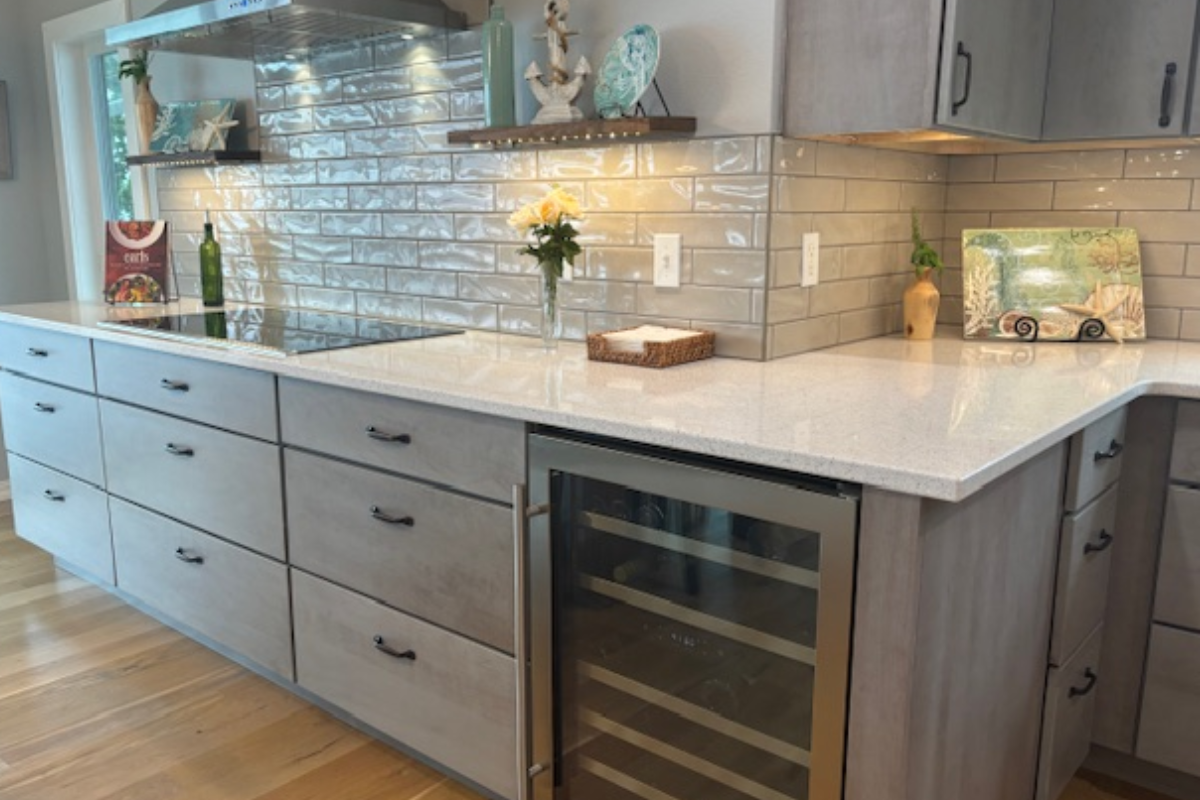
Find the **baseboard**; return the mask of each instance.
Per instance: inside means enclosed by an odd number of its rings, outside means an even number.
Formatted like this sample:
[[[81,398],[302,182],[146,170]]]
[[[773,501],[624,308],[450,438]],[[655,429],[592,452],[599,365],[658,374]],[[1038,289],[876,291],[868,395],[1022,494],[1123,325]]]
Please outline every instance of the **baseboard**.
[[[1129,784],[1142,787],[1163,795],[1180,800],[1200,800],[1200,778],[1192,776],[1138,759],[1132,756],[1094,745],[1083,769],[1112,777]]]
[[[6,502],[11,500],[11,489],[9,481],[5,480],[6,481],[0,481],[0,502]]]

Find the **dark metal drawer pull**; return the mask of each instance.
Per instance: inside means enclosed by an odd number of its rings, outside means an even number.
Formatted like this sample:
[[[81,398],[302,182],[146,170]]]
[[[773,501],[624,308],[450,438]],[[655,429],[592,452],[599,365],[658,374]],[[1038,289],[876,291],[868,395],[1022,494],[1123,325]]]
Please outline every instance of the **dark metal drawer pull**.
[[[390,443],[407,444],[411,444],[411,437],[407,434],[391,434],[384,432],[373,426],[369,426],[364,430],[371,438],[376,440]]]
[[[36,348],[27,348],[27,355],[31,357],[41,358],[45,358],[49,356],[49,352],[47,350]]]
[[[956,116],[962,106],[966,105],[970,98],[973,68],[973,56],[965,47],[964,43],[960,41],[957,45],[956,57],[965,59],[965,70],[963,94],[961,98],[952,101],[951,111],[952,116]]]
[[[1110,444],[1108,450],[1102,452],[1098,450],[1094,455],[1094,462],[1097,463],[1101,461],[1114,459],[1121,455],[1123,451],[1123,445],[1114,439]]]
[[[160,381],[160,387],[166,390],[174,392],[186,393],[191,389],[188,383],[177,381],[173,381],[165,378]]]
[[[370,512],[373,518],[379,521],[392,525],[402,525],[408,527],[413,527],[415,523],[414,518],[410,516],[400,517],[396,517],[389,515],[377,506],[372,506]]]
[[[374,647],[381,652],[394,658],[415,661],[416,657],[415,651],[411,650],[407,650],[402,652],[394,649],[387,645],[381,635],[376,635],[373,639]]]
[[[33,406],[37,412],[45,414],[51,414],[56,413],[57,410],[55,406],[39,402],[38,402]]]
[[[175,558],[188,564],[201,565],[205,562],[202,556],[191,554],[186,550],[180,546],[175,552]]]
[[[1175,76],[1177,72],[1177,63],[1169,62],[1165,66],[1160,102],[1160,117],[1158,121],[1159,127],[1166,128],[1170,126],[1172,121],[1171,108],[1174,92]]]
[[[1087,680],[1083,688],[1071,687],[1069,691],[1069,698],[1073,698],[1085,696],[1092,692],[1098,680],[1098,675],[1093,669],[1087,668],[1084,673]]]
[[[1102,552],[1106,550],[1113,544],[1114,538],[1106,529],[1102,529],[1098,535],[1098,543],[1094,543],[1088,542],[1084,547],[1084,551],[1085,555]]]
[[[48,489],[44,492],[43,496],[48,500],[54,502],[65,502],[65,495],[53,491]]]
[[[172,443],[168,443],[165,448],[166,452],[174,456],[181,457],[194,457],[195,452],[192,448],[179,446]]]

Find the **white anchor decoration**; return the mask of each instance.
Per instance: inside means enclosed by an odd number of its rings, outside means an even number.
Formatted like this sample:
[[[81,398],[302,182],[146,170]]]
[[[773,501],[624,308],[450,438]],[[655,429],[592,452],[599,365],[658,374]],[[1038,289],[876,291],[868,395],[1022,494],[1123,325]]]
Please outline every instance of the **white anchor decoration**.
[[[536,61],[531,63],[524,76],[542,107],[533,120],[533,124],[559,124],[582,120],[584,114],[572,105],[581,92],[587,79],[593,71],[586,58],[581,57],[575,69],[573,79],[567,70],[567,53],[569,49],[569,38],[579,33],[567,29],[566,22],[570,7],[569,0],[547,0],[544,12],[547,28],[545,36],[548,44],[551,75],[549,83],[542,81],[544,74]]]

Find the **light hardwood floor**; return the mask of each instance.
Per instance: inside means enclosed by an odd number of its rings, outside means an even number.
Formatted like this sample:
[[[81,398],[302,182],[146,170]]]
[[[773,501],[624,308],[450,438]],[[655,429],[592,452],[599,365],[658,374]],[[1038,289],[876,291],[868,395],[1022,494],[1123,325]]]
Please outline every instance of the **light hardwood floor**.
[[[375,742],[314,707],[193,642],[88,583],[55,569],[46,554],[14,537],[7,504],[0,504],[0,797],[4,800],[417,800],[480,800],[478,795],[384,745]],[[1167,800],[1156,795],[1096,779],[1075,781],[1061,800]]]

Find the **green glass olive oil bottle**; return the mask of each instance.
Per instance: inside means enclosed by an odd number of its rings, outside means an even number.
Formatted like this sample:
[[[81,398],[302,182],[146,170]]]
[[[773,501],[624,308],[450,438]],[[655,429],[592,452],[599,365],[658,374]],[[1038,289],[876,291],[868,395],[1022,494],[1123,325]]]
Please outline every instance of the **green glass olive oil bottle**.
[[[204,239],[200,246],[199,250],[203,304],[207,307],[218,307],[224,305],[223,286],[223,281],[220,246],[214,237],[214,231],[209,212],[206,211],[204,230]]]

